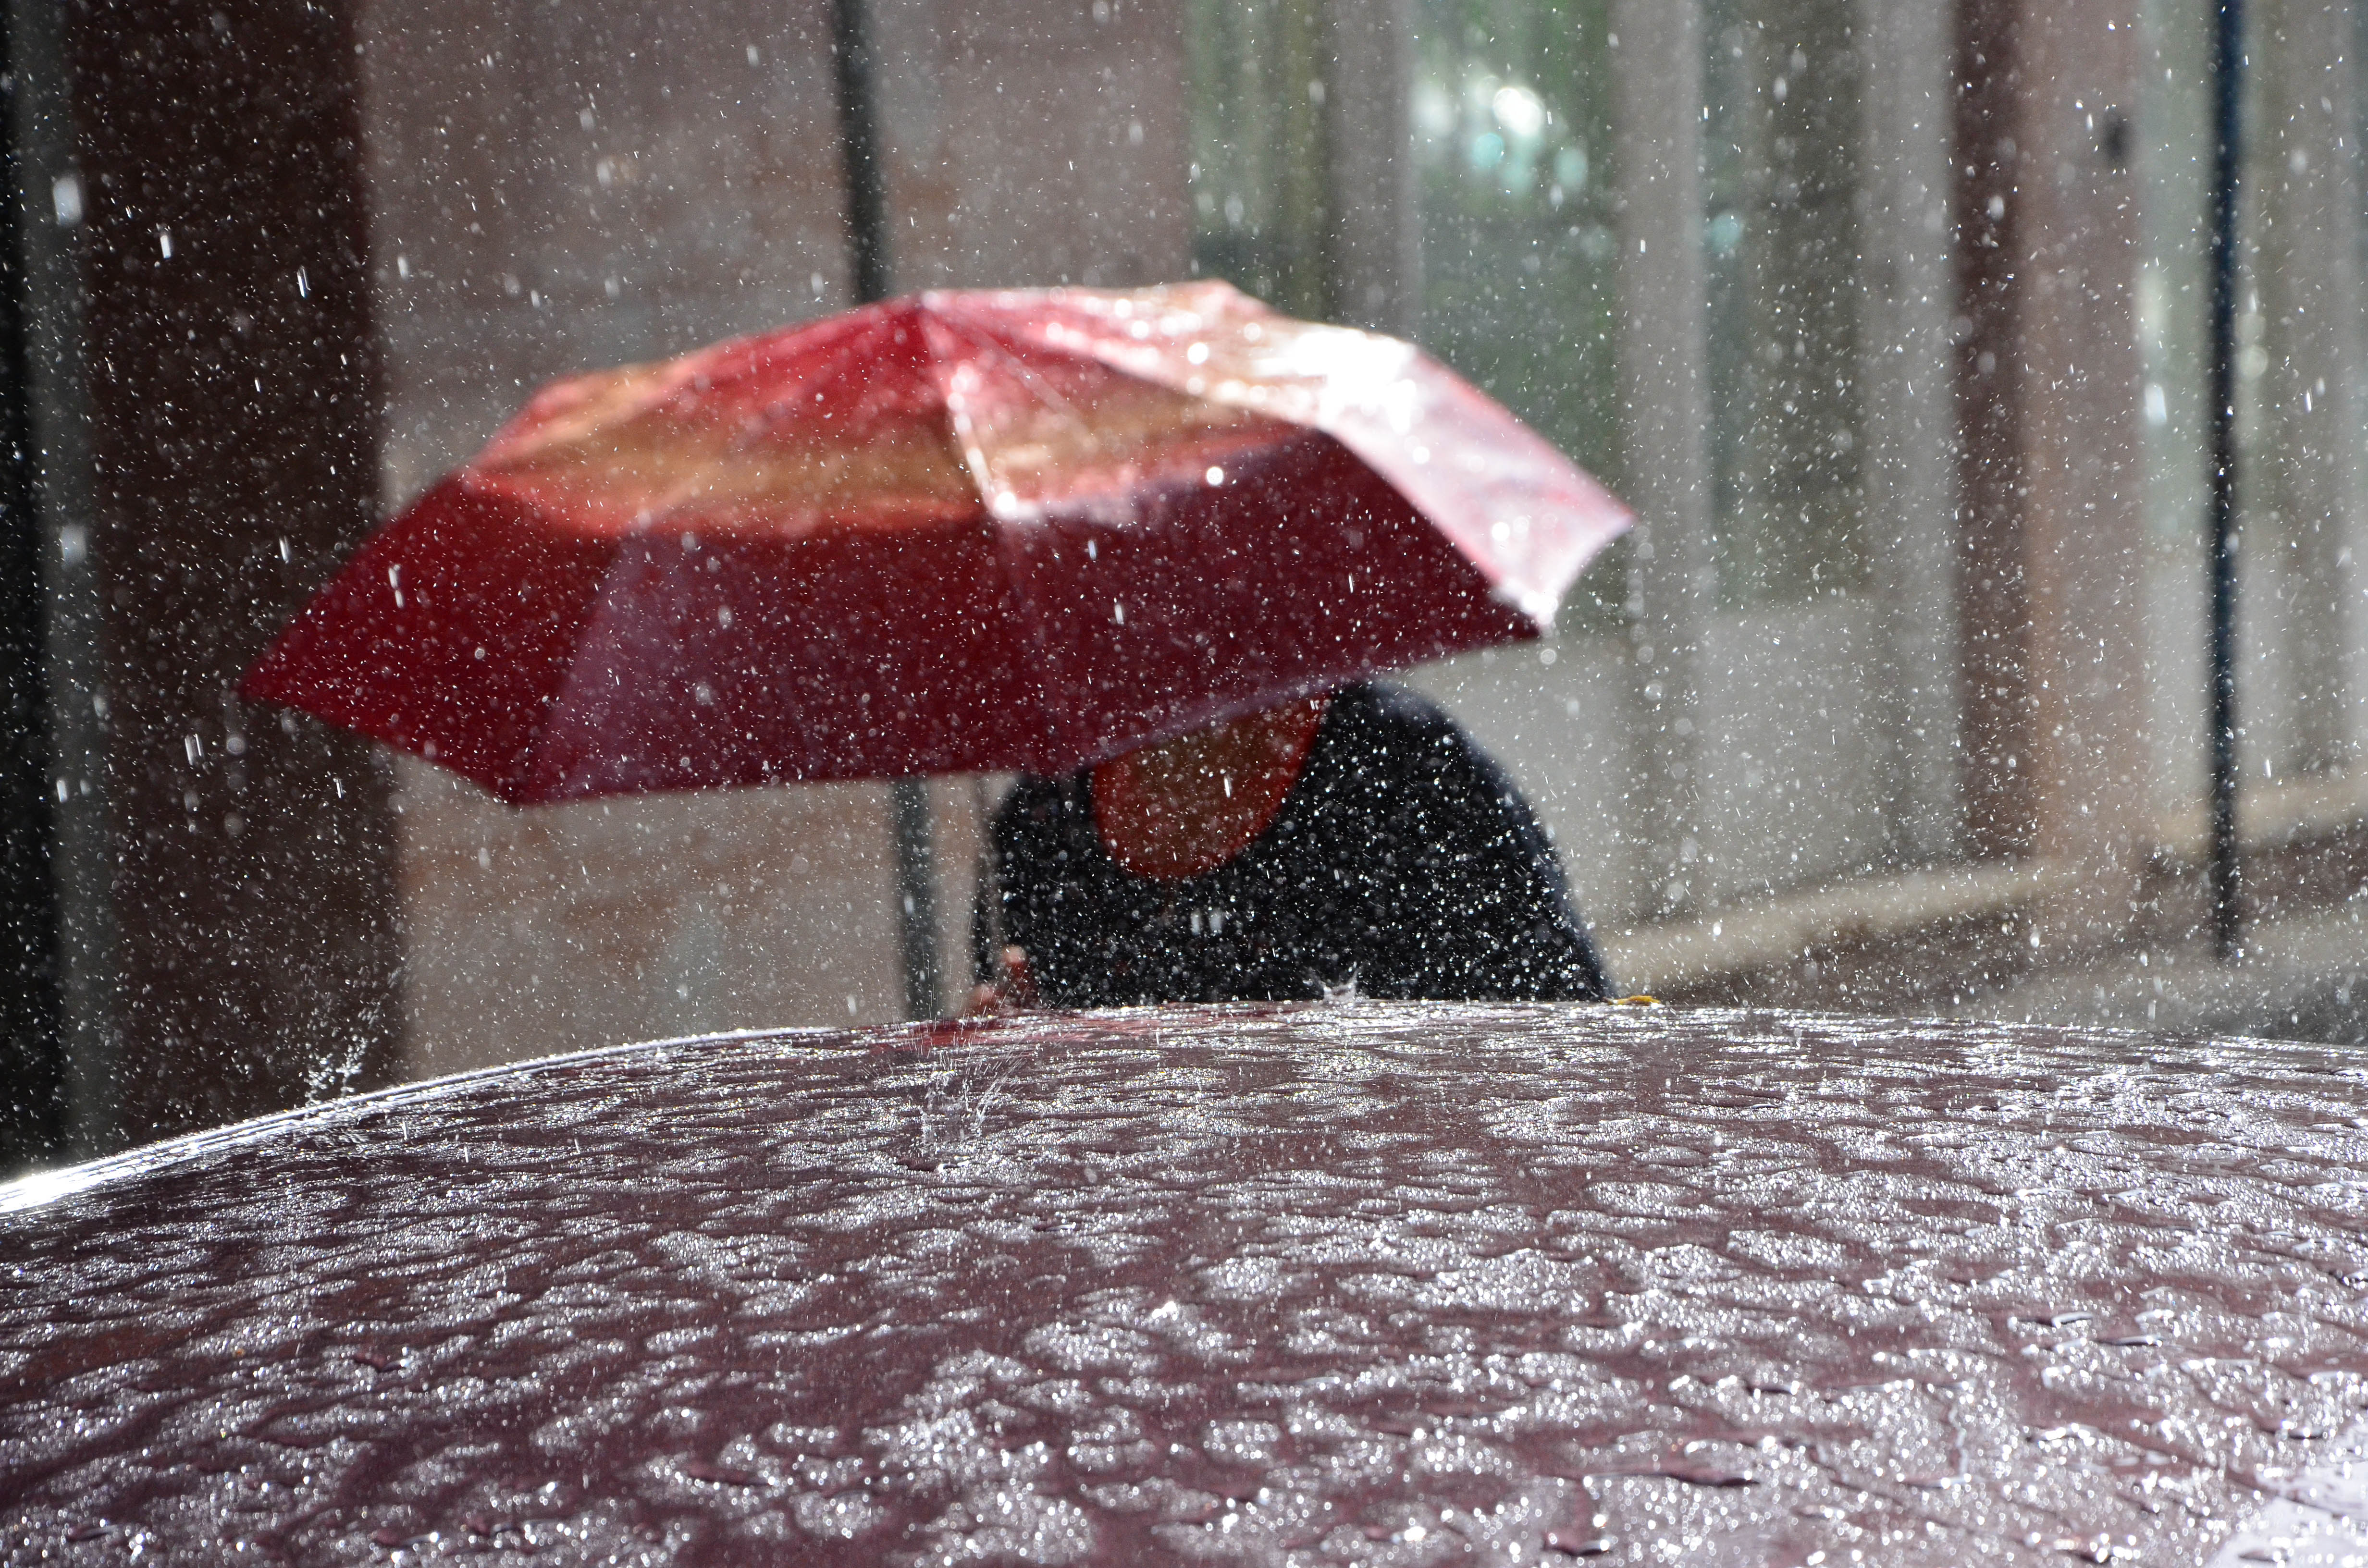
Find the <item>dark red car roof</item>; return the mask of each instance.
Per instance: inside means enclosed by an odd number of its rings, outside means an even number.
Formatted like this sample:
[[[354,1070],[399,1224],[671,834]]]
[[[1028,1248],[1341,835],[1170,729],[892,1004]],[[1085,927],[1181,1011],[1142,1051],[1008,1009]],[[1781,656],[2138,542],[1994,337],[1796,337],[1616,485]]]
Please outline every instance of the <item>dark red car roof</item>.
[[[1640,1009],[1349,1006],[1065,1016],[936,1030],[729,1037],[565,1059],[333,1105],[0,1191],[0,1562],[373,1562],[454,1556],[536,1562],[1684,1562],[1691,1563],[2205,1562],[2249,1518],[2335,1520],[2368,1389],[2368,1073],[2329,1051],[2075,1032]]]

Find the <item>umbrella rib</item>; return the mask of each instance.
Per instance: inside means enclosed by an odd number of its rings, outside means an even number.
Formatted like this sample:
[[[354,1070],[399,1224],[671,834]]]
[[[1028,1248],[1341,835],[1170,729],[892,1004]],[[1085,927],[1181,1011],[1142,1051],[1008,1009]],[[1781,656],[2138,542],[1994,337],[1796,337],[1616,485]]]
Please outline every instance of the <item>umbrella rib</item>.
[[[1014,520],[1001,517],[993,503],[982,449],[976,466],[970,461],[970,444],[964,441],[956,424],[952,399],[941,380],[939,386],[941,413],[948,435],[980,490],[986,528],[990,528],[1006,596],[1014,607],[1021,638],[1033,654],[1028,665],[1040,680],[1050,661],[1046,656],[1048,642],[1035,597],[1026,585],[1028,574],[1021,569],[1011,530]],[[934,317],[974,349],[985,347],[1017,367],[1032,382],[1024,365],[974,328],[941,312],[931,311]],[[1047,705],[1038,704],[1053,744],[1040,756],[1059,751],[1061,717]],[[1076,410],[1064,400],[1057,400],[1062,410],[1077,418]]]
[[[534,778],[545,756],[544,749],[549,730],[562,707],[561,697],[574,687],[576,671],[598,631],[605,630],[611,619],[609,588],[616,579],[622,551],[612,543],[609,557],[589,598],[591,608],[559,669],[558,677],[547,694],[542,711],[530,726],[529,742],[521,752],[522,765],[517,776],[521,783]],[[648,529],[629,537],[643,538],[672,513],[654,514]]]
[[[962,335],[973,348],[994,355],[1042,405],[1054,408],[1091,437],[1095,428],[1075,405],[1043,382],[1030,365],[978,329],[954,317],[940,313],[939,317],[950,329]],[[1074,356],[1131,379],[1141,380],[1131,373],[1091,356]]]

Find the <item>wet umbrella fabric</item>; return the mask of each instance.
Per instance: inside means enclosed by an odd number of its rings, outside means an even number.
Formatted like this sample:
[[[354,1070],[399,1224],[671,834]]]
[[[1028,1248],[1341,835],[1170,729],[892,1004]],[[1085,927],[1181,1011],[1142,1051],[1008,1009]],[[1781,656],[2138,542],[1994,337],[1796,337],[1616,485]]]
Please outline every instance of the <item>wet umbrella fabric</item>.
[[[546,389],[479,455],[366,542],[247,676],[246,696],[292,704],[442,764],[518,803],[646,790],[992,769],[1054,775],[1293,696],[1456,651],[1538,634],[1573,577],[1630,519],[1615,499],[1499,406],[1406,343],[1283,317],[1218,282],[1126,292],[1071,290],[919,295],[647,366],[568,379]]]

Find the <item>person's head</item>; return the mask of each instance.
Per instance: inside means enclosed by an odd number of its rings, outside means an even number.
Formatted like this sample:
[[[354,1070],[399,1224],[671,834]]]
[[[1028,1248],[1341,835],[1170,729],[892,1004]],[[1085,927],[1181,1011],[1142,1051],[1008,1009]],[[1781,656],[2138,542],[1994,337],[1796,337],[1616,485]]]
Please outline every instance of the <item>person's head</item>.
[[[1274,819],[1313,746],[1329,697],[1321,695],[1295,700],[1123,756],[1095,768],[1090,780],[1098,833],[1106,849],[1123,868],[1136,874],[1167,880],[1201,874],[1224,863],[1254,841]]]

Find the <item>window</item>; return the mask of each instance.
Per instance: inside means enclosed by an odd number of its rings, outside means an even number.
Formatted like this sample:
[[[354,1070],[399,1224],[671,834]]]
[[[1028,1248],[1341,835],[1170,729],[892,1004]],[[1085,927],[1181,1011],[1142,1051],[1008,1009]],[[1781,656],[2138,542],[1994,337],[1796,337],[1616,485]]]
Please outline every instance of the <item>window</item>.
[[[1507,405],[1587,469],[1617,487],[1619,457],[1606,0],[1420,0],[1406,63],[1415,169],[1413,189],[1422,278],[1413,332],[1427,349]],[[1325,113],[1332,51],[1316,0],[1194,0],[1189,48],[1193,71],[1192,156],[1196,269],[1224,278],[1292,314],[1340,317],[1344,312],[1327,245],[1335,196],[1323,177],[1336,119]],[[1592,569],[1565,611],[1566,628],[1599,631],[1615,623],[1621,574],[1617,549]]]
[[[1195,212],[1192,257],[1195,273],[1223,278],[1290,314],[1320,319],[1335,313],[1329,256],[1324,17],[1315,0],[1192,0],[1187,46],[1192,79],[1190,178]]]
[[[1859,265],[1857,149],[1861,94],[1850,0],[1713,0],[1708,8],[1704,145],[1713,532],[1722,600],[1728,606],[1803,599],[1866,585],[1858,353]]]

